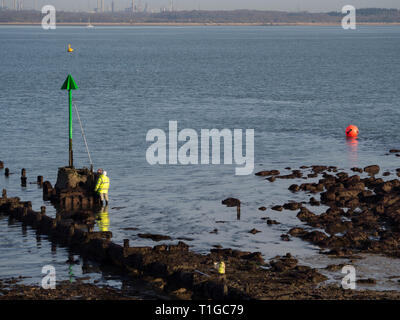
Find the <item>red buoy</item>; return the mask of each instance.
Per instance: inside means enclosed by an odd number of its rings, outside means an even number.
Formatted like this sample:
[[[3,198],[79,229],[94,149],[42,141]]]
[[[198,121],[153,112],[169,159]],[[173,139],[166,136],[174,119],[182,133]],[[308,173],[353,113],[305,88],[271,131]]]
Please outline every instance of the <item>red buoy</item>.
[[[350,125],[347,127],[345,132],[347,137],[349,137],[354,138],[358,136],[359,132],[359,130],[357,126],[353,125]]]

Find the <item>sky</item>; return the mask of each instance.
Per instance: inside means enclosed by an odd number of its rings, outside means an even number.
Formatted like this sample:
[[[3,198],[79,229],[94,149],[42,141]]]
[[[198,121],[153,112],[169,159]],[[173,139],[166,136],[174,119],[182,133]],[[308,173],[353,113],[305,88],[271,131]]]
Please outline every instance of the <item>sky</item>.
[[[357,8],[375,7],[384,8],[395,8],[400,9],[400,0],[172,0],[177,10],[192,10],[196,9],[207,10],[222,10],[245,9],[271,10],[292,11],[308,11],[313,12],[336,11],[340,11],[344,5],[352,5]],[[97,5],[97,0],[16,0],[23,1],[23,5],[24,9],[34,8],[35,2],[38,9],[47,4],[55,5],[57,10],[93,10]],[[154,10],[158,10],[162,7],[169,8],[171,0],[135,0],[136,5],[140,4],[143,8],[147,2],[148,7]],[[132,0],[114,0],[117,11],[130,6]],[[112,0],[104,0],[105,7],[109,9]],[[6,6],[11,7],[13,0],[4,0]]]

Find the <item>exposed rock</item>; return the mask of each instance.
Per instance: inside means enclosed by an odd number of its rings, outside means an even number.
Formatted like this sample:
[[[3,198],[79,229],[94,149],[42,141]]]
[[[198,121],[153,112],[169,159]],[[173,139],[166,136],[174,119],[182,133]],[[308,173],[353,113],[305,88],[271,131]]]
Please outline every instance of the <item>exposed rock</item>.
[[[103,286],[99,287],[93,284],[83,283],[84,278],[79,278],[72,282],[70,280],[57,282],[57,287],[53,290],[48,290],[44,289],[40,286],[34,285],[25,285],[12,281],[0,280],[0,300],[74,300],[77,296],[81,300],[140,300],[137,298],[130,297],[127,293],[108,286]],[[154,293],[152,298],[157,299],[156,293]],[[147,289],[147,299],[150,292]]]
[[[300,189],[300,187],[296,184],[292,184],[289,188],[290,191],[295,192],[299,191]]]
[[[294,202],[290,202],[283,205],[284,210],[285,209],[290,210],[297,210],[302,207],[302,204],[300,203]]]
[[[279,170],[271,170],[269,171],[261,171],[254,174],[257,176],[273,176],[281,174]]]
[[[293,170],[292,173],[296,178],[301,178],[302,176],[302,172],[299,170]]]
[[[357,279],[356,282],[358,284],[376,284],[376,280],[371,278],[366,278],[368,279]]]
[[[80,169],[75,169],[67,167],[62,167],[64,168],[59,168],[56,185],[55,184],[55,188],[59,190],[65,190],[63,189],[69,190],[74,189],[85,186],[88,182],[90,174],[90,170]]]
[[[223,204],[227,206],[228,207],[235,207],[240,206],[241,203],[239,199],[233,198],[228,198],[224,200],[223,199],[222,204]]]
[[[372,166],[368,166],[364,168],[364,172],[366,172],[371,175],[374,175],[379,173],[380,169],[381,168],[377,165],[370,165]]]
[[[325,269],[329,271],[338,271],[343,269],[343,267],[347,264],[340,264],[336,265],[333,264],[329,265],[325,268]]]
[[[298,219],[304,222],[310,222],[316,219],[317,216],[306,208],[304,207],[302,207],[297,215]]]
[[[298,178],[300,177],[296,174],[291,173],[293,174],[283,175],[275,176],[276,179],[293,179]]]
[[[287,234],[283,234],[279,237],[281,237],[282,241],[291,241],[289,236]]]
[[[319,231],[312,231],[302,236],[302,238],[311,242],[318,245],[324,245],[326,240],[328,239],[328,236],[323,233]]]
[[[278,257],[274,260],[270,261],[271,270],[275,272],[280,272],[289,270],[293,269],[297,266],[298,262],[298,260],[294,258],[289,254],[285,254],[287,255],[282,257]]]
[[[314,166],[310,166],[312,167],[312,171],[315,173],[322,173],[324,171],[328,169],[328,167],[326,166],[316,165],[312,165]]]
[[[152,239],[150,240],[156,241],[169,240],[173,239],[169,236],[156,234],[138,234],[138,237],[148,239]]]
[[[302,228],[298,227],[297,227],[290,229],[289,234],[296,237],[300,237],[308,233],[307,232],[307,231]]]
[[[320,205],[320,201],[317,200],[313,197],[311,197],[309,202],[310,204],[310,205],[314,206],[318,206]]]

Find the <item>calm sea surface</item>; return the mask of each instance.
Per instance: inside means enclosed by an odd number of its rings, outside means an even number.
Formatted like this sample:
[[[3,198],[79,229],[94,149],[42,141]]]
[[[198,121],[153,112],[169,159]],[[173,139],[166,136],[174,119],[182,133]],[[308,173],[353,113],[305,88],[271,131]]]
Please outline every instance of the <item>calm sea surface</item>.
[[[45,31],[38,27],[15,27],[1,26],[0,31],[0,158],[15,174],[6,179],[0,172],[0,188],[6,188],[9,195],[32,201],[36,210],[42,205],[41,190],[33,184],[21,189],[19,175],[21,168],[26,168],[29,182],[34,182],[38,174],[55,184],[57,168],[68,164],[68,94],[60,88],[69,72],[80,86],[73,96],[82,118],[95,167],[106,168],[111,179],[109,219],[115,242],[122,243],[123,238],[130,238],[132,245],[155,245],[153,241],[139,238],[137,233],[157,233],[171,236],[174,244],[182,237],[195,251],[205,253],[214,245],[262,252],[265,258],[290,252],[312,266],[320,263],[317,248],[294,237],[290,242],[282,242],[279,236],[293,227],[302,225],[294,211],[258,211],[259,206],[269,207],[292,200],[307,200],[308,196],[301,193],[295,195],[286,190],[289,185],[303,180],[269,182],[253,175],[235,176],[235,165],[150,166],[146,161],[145,155],[150,143],[146,142],[147,130],[158,128],[168,131],[168,120],[178,121],[178,129],[255,129],[255,170],[292,168],[316,164],[334,165],[347,171],[351,167],[379,164],[383,170],[393,170],[399,166],[400,158],[385,155],[390,148],[400,148],[400,110],[400,27],[360,27],[355,31],[346,31],[338,27],[99,27],[92,29],[77,27],[59,27],[53,31]],[[0,277],[26,275],[33,281],[40,279],[41,265],[55,264],[67,270],[68,251],[62,248],[55,254],[46,238],[38,244],[34,231],[23,232],[19,224],[9,225],[7,218],[0,218]],[[75,166],[80,167],[90,165],[76,117],[74,123]],[[361,129],[357,144],[348,143],[344,137],[344,130],[352,122]],[[242,200],[241,220],[236,220],[236,210],[220,205],[227,196]],[[381,270],[379,258],[368,258],[370,270]],[[269,226],[261,218],[267,216],[278,221],[279,225]],[[65,53],[69,42],[76,51],[72,54]],[[254,227],[262,232],[255,235],[248,233]],[[55,213],[47,203],[49,215]]]

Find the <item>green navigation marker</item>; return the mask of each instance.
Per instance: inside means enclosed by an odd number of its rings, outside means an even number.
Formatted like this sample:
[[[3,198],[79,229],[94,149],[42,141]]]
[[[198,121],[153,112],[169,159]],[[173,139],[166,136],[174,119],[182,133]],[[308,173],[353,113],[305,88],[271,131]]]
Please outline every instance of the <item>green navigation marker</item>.
[[[69,167],[73,168],[73,160],[72,141],[72,90],[76,90],[79,89],[79,88],[74,80],[71,75],[68,75],[62,87],[61,86],[61,90],[68,90],[69,104]]]

